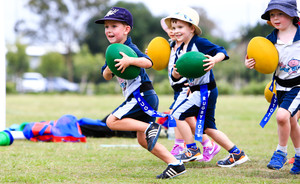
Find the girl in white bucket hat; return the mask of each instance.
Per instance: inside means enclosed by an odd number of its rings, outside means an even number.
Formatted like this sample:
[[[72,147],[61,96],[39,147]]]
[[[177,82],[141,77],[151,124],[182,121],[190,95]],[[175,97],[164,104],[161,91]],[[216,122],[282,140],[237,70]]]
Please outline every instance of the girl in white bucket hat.
[[[200,19],[199,15],[194,9],[190,8],[186,7],[188,8],[183,8],[183,9],[165,18],[165,22],[167,26],[171,29],[171,19],[176,19],[184,21],[188,23],[189,23],[194,26],[195,30],[195,34],[197,35],[201,35],[202,33],[202,31],[200,27],[198,26]]]
[[[176,39],[183,42],[183,43],[176,52],[178,59],[187,52],[193,51],[203,53],[207,59],[203,60],[206,73],[200,77],[188,79],[189,86],[191,93],[188,98],[176,107],[172,113],[173,116],[176,120],[178,128],[186,143],[187,151],[176,158],[185,162],[201,160],[203,156],[193,137],[192,132],[188,124],[185,120],[190,117],[197,116],[203,111],[203,106],[199,103],[207,93],[207,106],[205,107],[205,114],[197,120],[196,130],[197,132],[197,137],[201,137],[201,134],[197,127],[203,127],[198,123],[204,121],[203,129],[203,133],[209,136],[225,149],[229,152],[229,156],[225,159],[218,161],[217,165],[221,167],[231,167],[246,162],[248,159],[247,155],[241,150],[222,132],[216,128],[215,119],[215,110],[218,93],[212,69],[216,63],[218,63],[229,58],[225,49],[222,47],[212,43],[206,39],[199,36],[202,32],[199,26],[199,14],[193,9],[189,8],[185,8],[165,18],[165,22],[170,29],[172,29],[175,34]],[[180,80],[182,77],[177,71],[175,63],[171,74],[174,80]],[[176,58],[174,63],[177,61]]]

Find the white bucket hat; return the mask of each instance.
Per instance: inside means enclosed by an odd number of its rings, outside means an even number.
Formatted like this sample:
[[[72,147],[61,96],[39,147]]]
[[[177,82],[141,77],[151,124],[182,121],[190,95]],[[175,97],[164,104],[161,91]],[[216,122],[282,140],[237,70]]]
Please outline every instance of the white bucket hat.
[[[181,10],[180,10],[173,14],[172,14],[164,19],[166,24],[170,29],[171,27],[171,20],[172,18],[184,21],[192,24],[195,28],[195,34],[199,35],[203,32],[202,31],[198,25],[200,20],[199,14],[193,9],[191,8],[185,8]]]

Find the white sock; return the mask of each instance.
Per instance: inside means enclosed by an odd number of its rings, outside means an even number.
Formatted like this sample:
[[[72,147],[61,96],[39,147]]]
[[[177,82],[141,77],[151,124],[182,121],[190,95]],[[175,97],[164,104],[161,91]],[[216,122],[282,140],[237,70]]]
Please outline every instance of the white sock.
[[[182,147],[182,148],[186,147],[184,145],[184,140],[182,139],[175,139],[175,144],[176,144]]]
[[[212,141],[210,139],[206,139],[208,140],[204,141],[201,143],[203,147],[207,147],[211,148],[212,146]]]
[[[180,160],[175,160],[177,161],[167,164],[170,165],[182,165],[184,163]]]
[[[294,148],[297,156],[300,156],[300,147],[298,148]]]
[[[287,153],[287,146],[280,146],[278,143],[277,150],[283,151],[281,152]]]

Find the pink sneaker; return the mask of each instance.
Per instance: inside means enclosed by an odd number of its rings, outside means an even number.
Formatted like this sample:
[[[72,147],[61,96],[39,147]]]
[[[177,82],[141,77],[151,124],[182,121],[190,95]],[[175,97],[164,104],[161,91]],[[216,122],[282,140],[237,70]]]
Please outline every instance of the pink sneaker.
[[[200,162],[202,161],[207,162],[211,161],[216,154],[220,151],[221,147],[218,145],[213,141],[212,142],[212,148],[207,147],[203,147],[203,159],[199,160]]]
[[[175,156],[176,155],[182,154],[184,150],[184,148],[177,144],[174,144],[174,145],[171,151],[170,152],[171,154]]]

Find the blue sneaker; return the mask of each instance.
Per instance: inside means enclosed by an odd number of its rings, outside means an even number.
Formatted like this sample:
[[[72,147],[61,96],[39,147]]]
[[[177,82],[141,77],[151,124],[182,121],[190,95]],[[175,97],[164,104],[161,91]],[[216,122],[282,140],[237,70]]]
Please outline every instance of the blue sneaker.
[[[290,171],[291,174],[300,174],[300,156],[295,155],[294,159],[295,157],[295,163],[294,161],[293,166]]]
[[[279,150],[278,150],[276,151],[275,151],[268,165],[266,166],[270,169],[278,170],[282,168],[287,162],[287,153],[285,153]]]

